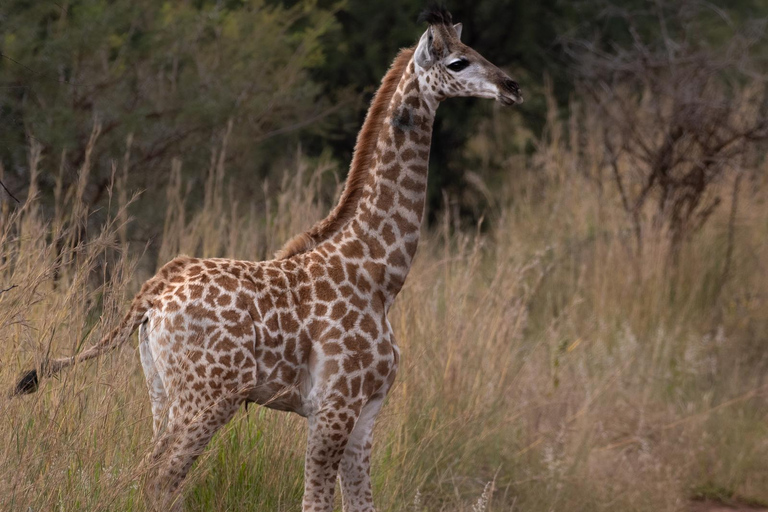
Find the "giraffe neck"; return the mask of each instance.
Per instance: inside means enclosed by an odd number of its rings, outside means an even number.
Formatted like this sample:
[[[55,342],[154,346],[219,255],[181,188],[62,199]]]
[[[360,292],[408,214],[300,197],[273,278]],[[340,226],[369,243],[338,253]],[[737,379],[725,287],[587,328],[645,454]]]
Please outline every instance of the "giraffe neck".
[[[417,71],[412,59],[406,69],[391,100],[381,128],[370,170],[355,215],[339,234],[342,241],[359,241],[363,250],[359,256],[372,279],[386,308],[391,305],[404,283],[417,249],[425,204],[427,185],[428,163],[432,130],[436,110],[439,102],[433,95],[429,84]]]

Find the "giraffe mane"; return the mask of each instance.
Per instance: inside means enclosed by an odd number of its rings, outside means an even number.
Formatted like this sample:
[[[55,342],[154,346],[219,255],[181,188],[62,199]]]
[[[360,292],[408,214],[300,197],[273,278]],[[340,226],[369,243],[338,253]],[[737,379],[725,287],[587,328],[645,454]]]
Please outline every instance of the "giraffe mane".
[[[373,98],[361,130],[358,135],[349,172],[346,180],[344,189],[338,203],[328,216],[314,225],[308,230],[293,237],[275,254],[275,259],[285,259],[311,250],[320,243],[330,238],[340,230],[354,215],[370,170],[380,132],[388,110],[389,105],[408,63],[414,52],[414,48],[406,48],[401,50],[389,68]]]

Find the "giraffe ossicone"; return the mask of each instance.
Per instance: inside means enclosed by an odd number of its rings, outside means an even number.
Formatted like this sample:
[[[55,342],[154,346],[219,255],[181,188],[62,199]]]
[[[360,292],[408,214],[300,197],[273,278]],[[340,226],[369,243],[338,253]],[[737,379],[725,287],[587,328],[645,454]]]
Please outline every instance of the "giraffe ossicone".
[[[448,97],[471,96],[495,99],[508,106],[522,101],[519,87],[508,76],[460,41],[461,25],[453,25],[450,13],[437,7],[422,15],[429,26],[415,47],[402,50],[383,79],[359,135],[346,186],[338,205],[325,219],[287,243],[273,260],[259,262],[181,257],[172,260],[143,285],[119,326],[78,356],[47,361],[38,374],[47,376],[123,344],[139,327],[139,347],[154,417],[155,446],[145,460],[150,504],[165,512],[183,507],[177,491],[190,468],[216,431],[245,403],[253,402],[308,417],[309,428],[305,467],[304,511],[332,511],[336,478],[340,476],[344,512],[374,511],[369,466],[374,422],[397,373],[400,353],[386,314],[405,281],[417,249],[426,196],[428,161],[433,121],[439,103]],[[38,372],[27,372],[15,389],[18,394],[37,390]]]

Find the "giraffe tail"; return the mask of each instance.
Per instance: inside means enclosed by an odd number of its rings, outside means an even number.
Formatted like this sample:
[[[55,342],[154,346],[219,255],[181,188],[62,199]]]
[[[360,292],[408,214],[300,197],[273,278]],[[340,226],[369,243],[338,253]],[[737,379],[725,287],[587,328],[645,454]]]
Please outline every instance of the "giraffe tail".
[[[132,334],[146,318],[146,314],[152,303],[152,297],[148,297],[145,288],[134,299],[129,310],[124,317],[119,325],[103,337],[94,345],[74,356],[60,358],[44,361],[38,369],[32,369],[23,373],[17,382],[11,396],[35,393],[38,389],[41,378],[51,377],[71,366],[97,357],[124,344]]]

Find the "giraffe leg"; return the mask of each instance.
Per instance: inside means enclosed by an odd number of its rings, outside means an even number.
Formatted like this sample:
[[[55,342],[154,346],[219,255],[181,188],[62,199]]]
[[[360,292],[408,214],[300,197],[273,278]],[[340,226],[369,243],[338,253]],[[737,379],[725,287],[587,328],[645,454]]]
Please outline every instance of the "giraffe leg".
[[[359,412],[347,407],[338,407],[338,404],[329,404],[309,417],[309,431],[305,464],[305,486],[303,500],[303,512],[331,512],[333,507],[335,488],[340,462],[347,444],[348,438]]]
[[[146,324],[141,324],[139,331],[139,336],[140,342],[139,347],[141,360],[149,393],[153,418],[153,429],[155,440],[160,435],[160,431],[164,428],[167,421],[168,411],[168,397],[163,383],[155,363],[155,358],[152,352]]]
[[[340,474],[344,512],[375,512],[372,493],[370,475],[370,458],[375,420],[382,406],[385,394],[377,394],[366,403],[349,437],[340,465]]]
[[[158,512],[182,511],[182,503],[178,492],[181,484],[193,464],[218,429],[231,419],[239,406],[239,400],[228,398],[209,404],[203,408],[190,407],[191,402],[186,402],[186,410],[181,403],[173,403],[167,427],[156,441],[153,451],[144,462],[148,467],[146,491],[151,503]]]

